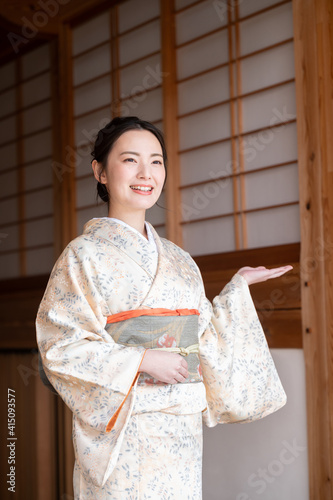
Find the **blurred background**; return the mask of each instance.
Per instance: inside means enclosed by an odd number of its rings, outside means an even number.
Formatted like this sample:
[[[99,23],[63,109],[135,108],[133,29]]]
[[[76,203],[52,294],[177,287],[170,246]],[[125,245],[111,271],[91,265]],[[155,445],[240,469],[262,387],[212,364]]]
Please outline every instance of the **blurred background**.
[[[0,288],[1,429],[4,444],[1,453],[0,497],[39,500],[73,500],[72,485],[73,452],[71,441],[71,416],[60,400],[41,385],[38,374],[34,321],[51,269],[65,245],[80,233],[88,219],[107,215],[106,207],[96,199],[96,184],[91,171],[91,149],[98,130],[116,116],[135,115],[152,122],[165,133],[169,158],[168,179],[159,204],[147,216],[161,236],[171,239],[193,255],[202,272],[208,297],[212,299],[237,270],[244,265],[269,267],[291,264],[295,267],[287,276],[250,288],[288,398],[288,404],[276,414],[253,424],[220,426],[204,431],[204,500],[312,500],[331,499],[333,382],[332,349],[332,230],[329,223],[332,212],[332,48],[332,6],[330,0],[23,0],[0,3]],[[8,387],[16,394],[15,493],[8,490],[9,452],[7,441]]]

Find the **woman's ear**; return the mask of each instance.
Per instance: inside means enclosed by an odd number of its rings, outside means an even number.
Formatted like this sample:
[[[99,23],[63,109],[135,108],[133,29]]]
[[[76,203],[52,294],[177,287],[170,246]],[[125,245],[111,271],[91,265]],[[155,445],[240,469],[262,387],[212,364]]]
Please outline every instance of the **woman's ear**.
[[[92,163],[92,167],[94,174],[95,177],[97,181],[103,184],[106,184],[107,182],[105,171],[102,170],[102,166],[97,160],[93,160]]]

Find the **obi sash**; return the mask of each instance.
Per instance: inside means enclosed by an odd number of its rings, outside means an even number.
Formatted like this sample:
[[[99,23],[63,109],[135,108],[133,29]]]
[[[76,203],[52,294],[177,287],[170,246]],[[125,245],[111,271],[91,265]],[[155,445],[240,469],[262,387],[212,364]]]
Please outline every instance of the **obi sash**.
[[[198,336],[198,321],[199,311],[192,309],[180,309],[174,310],[159,308],[132,310],[112,315],[107,318],[106,329],[116,343],[126,346],[141,346],[147,349],[156,349],[168,352],[174,352],[186,357],[188,368],[188,378],[181,383],[193,383],[202,381],[201,370],[198,353],[199,353]],[[149,374],[142,372],[139,379],[138,383],[157,384],[165,384],[153,378]]]

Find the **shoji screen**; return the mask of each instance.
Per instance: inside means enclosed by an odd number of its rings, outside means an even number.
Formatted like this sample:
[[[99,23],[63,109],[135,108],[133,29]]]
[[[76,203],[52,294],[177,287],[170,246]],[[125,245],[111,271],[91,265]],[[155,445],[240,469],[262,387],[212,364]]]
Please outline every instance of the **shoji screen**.
[[[129,0],[120,4],[118,8],[119,15],[118,24],[119,34],[118,39],[119,71],[121,110],[121,115],[136,115],[145,120],[150,121],[163,131],[162,92],[162,80],[163,76],[161,64],[160,4],[159,0]],[[147,218],[154,226],[161,236],[165,236],[165,211],[161,208],[155,206],[147,212]],[[165,206],[163,192],[158,205]]]
[[[84,224],[89,218],[106,215],[107,211],[105,205],[96,205],[95,184],[90,165],[91,158],[89,153],[98,129],[107,123],[115,115],[127,116],[134,115],[152,122],[162,129],[162,72],[160,58],[160,21],[158,0],[128,0],[81,25],[73,29],[73,78],[75,131],[77,198],[77,229],[80,234]],[[164,232],[164,210],[155,206],[147,216],[163,236]],[[163,205],[163,195],[159,204]]]
[[[190,253],[196,255],[296,242],[300,239],[299,226],[295,95],[294,86],[292,1],[253,0],[233,2],[176,0],[177,81],[178,93],[183,234],[184,246]]]
[[[91,168],[91,148],[98,129],[102,127],[110,120],[112,92],[111,81],[110,19],[110,15],[108,11],[73,30],[73,43],[72,47],[73,63],[74,126],[75,149],[76,175],[77,229],[80,234],[84,223],[91,218],[107,215],[106,208],[102,205],[96,206],[96,191]]]
[[[0,68],[0,155],[1,159],[0,174],[0,279],[49,273],[54,260],[53,247],[53,222],[52,157],[52,137],[51,124],[52,118],[50,72],[50,46],[46,44]]]

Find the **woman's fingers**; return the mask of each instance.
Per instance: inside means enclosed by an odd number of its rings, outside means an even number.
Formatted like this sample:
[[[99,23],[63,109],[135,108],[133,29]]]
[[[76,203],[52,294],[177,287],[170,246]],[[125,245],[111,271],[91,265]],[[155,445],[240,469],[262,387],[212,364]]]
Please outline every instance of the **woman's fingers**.
[[[183,359],[182,358],[182,363],[179,369],[178,374],[184,379],[186,379],[188,376],[188,371],[187,362]]]
[[[282,266],[277,268],[269,269],[263,266],[259,266],[255,268],[249,267],[243,267],[237,272],[242,275],[246,280],[249,285],[255,283],[263,282],[264,281],[281,276],[292,269],[291,264],[286,266]]]
[[[188,377],[188,367],[187,363],[185,359],[179,355],[176,356],[178,356],[181,358],[179,366],[176,367],[176,372],[174,376],[174,378],[175,382],[172,383],[181,383],[185,381]]]
[[[278,277],[282,275],[292,269],[292,266],[282,266],[284,267],[275,268],[270,270],[269,278],[273,278]]]
[[[148,349],[140,366],[140,371],[148,373],[154,378],[166,383],[173,384],[180,382],[184,382],[188,376],[188,367],[187,362],[184,357],[176,353],[164,352],[152,349]]]

